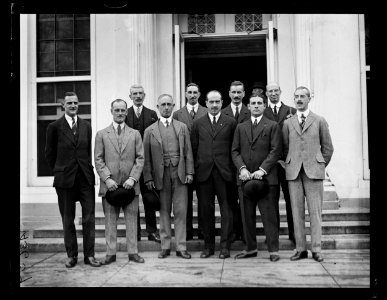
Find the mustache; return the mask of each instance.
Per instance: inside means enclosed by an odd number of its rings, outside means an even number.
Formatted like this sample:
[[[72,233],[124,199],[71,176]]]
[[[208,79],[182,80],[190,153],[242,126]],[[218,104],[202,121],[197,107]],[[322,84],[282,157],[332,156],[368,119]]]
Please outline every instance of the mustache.
[[[303,102],[302,101],[298,101],[297,104],[303,104]]]

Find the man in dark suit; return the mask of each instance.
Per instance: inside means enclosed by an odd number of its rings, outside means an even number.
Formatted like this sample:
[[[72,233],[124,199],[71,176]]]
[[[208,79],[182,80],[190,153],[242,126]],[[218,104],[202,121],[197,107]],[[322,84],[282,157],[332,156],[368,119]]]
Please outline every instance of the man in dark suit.
[[[242,103],[245,93],[244,84],[239,81],[233,81],[230,86],[229,95],[231,102],[228,106],[222,109],[222,113],[235,119],[238,124],[242,123],[250,119],[250,112],[248,108]],[[241,192],[238,188],[236,181],[238,179],[234,178],[234,183],[229,185],[230,204],[233,215],[233,233],[231,238],[231,242],[234,242],[236,240],[240,240],[245,241],[243,232],[243,228],[241,215],[240,200],[243,196]],[[234,169],[234,173],[236,174],[238,170]]]
[[[322,230],[321,226],[322,212],[325,172],[325,168],[329,163],[333,154],[333,147],[327,122],[324,118],[312,112],[308,107],[310,100],[310,92],[308,88],[301,86],[295,90],[294,97],[294,101],[297,113],[285,121],[282,129],[285,160],[285,164],[286,178],[288,182],[294,225],[297,252],[289,259],[296,260],[307,258],[305,226],[305,198],[307,204],[310,218],[311,244],[312,258],[318,262],[322,262],[323,258],[321,254],[321,234]]]
[[[173,211],[174,217],[174,225],[176,249],[176,255],[185,259],[190,259],[191,255],[187,252],[186,245],[186,236],[187,196],[187,185],[193,181],[194,165],[189,133],[185,124],[172,118],[172,112],[175,104],[171,95],[167,94],[159,95],[157,107],[160,113],[160,117],[159,121],[153,124],[146,129],[144,135],[144,146],[145,162],[143,171],[145,184],[149,190],[156,189],[160,192],[160,226],[161,248],[158,258],[163,259],[170,255],[171,247],[171,211]]]
[[[189,83],[186,88],[186,94],[187,104],[183,107],[178,110],[173,114],[173,118],[186,124],[188,128],[190,135],[192,128],[193,122],[207,113],[207,109],[199,104],[198,102],[200,95],[199,86],[194,83]],[[193,239],[193,193],[196,188],[195,176],[192,183],[188,185],[188,196],[187,219],[187,228],[186,226],[187,233],[186,237],[188,241]],[[199,218],[199,212],[198,215],[198,238],[202,238],[201,225],[201,221]],[[198,206],[198,212],[200,210]]]
[[[68,269],[77,265],[78,249],[76,230],[74,223],[76,207],[76,202],[79,201],[82,208],[82,227],[83,241],[84,263],[94,267],[98,267],[102,264],[94,258],[95,253],[94,249],[95,243],[95,192],[94,188],[95,180],[91,158],[91,143],[92,131],[89,122],[83,120],[77,116],[79,102],[77,95],[73,92],[66,92],[63,105],[65,112],[64,116],[48,125],[45,152],[46,159],[49,165],[53,169],[54,175],[54,185],[58,198],[59,209],[62,219],[64,234],[64,241],[68,259],[65,265]]]
[[[282,129],[284,121],[289,118],[296,113],[296,109],[292,107],[287,106],[280,100],[281,90],[279,85],[275,82],[270,82],[266,87],[266,94],[269,100],[268,106],[266,108],[264,112],[265,117],[278,123],[280,127],[282,136]],[[286,212],[288,227],[288,234],[289,238],[295,245],[294,229],[292,211],[289,192],[288,185],[285,174],[285,167],[284,162],[285,158],[282,154],[280,159],[277,164],[277,171],[279,183],[275,192],[274,198],[277,199],[276,203],[276,207],[278,224],[278,228],[280,228],[279,200],[280,196],[280,186],[281,186],[285,201],[286,207]]]
[[[144,100],[146,95],[142,86],[140,85],[132,85],[130,88],[130,93],[129,98],[133,101],[133,105],[128,110],[125,122],[128,126],[139,131],[142,139],[144,138],[144,133],[145,129],[158,120],[157,113],[153,110],[149,109],[143,105]],[[140,178],[140,189],[144,206],[146,226],[146,230],[148,234],[148,239],[160,243],[160,237],[157,230],[156,215],[155,211],[151,203],[150,197],[152,197],[151,192],[145,187],[143,173]],[[138,209],[137,228],[138,226],[137,235],[137,239],[141,240],[140,214]]]
[[[256,96],[250,98],[249,110],[251,111],[251,119],[237,126],[234,136],[232,148],[232,159],[239,173],[238,184],[244,192],[241,203],[243,221],[247,248],[242,254],[238,254],[236,258],[243,258],[257,256],[256,227],[256,205],[258,205],[262,218],[269,253],[271,261],[278,261],[279,239],[275,201],[275,193],[278,183],[276,164],[282,153],[282,139],[279,125],[263,116],[266,105],[261,97]],[[260,181],[264,180],[267,185],[267,192],[249,195],[246,190],[248,185],[262,184],[262,182],[256,182],[256,180]]]
[[[191,140],[194,157],[198,201],[200,202],[200,213],[203,227],[204,243],[204,250],[199,257],[206,258],[214,254],[215,248],[215,194],[220,207],[221,221],[221,226],[220,251],[219,258],[223,259],[230,257],[230,249],[232,229],[232,212],[229,203],[228,190],[227,186],[233,183],[235,179],[234,169],[231,158],[231,149],[232,141],[236,125],[235,119],[227,116],[221,112],[222,101],[221,94],[217,91],[211,91],[207,94],[206,103],[209,113],[194,122],[192,127]]]

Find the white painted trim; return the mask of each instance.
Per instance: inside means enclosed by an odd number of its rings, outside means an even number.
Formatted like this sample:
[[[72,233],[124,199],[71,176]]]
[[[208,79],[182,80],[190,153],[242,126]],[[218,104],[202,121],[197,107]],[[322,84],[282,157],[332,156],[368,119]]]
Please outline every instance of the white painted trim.
[[[226,37],[230,38],[235,37],[247,37],[252,36],[250,37],[259,36],[265,36],[269,33],[267,29],[264,29],[260,31],[255,31],[250,33],[244,32],[232,33],[207,33],[203,35],[193,34],[181,34],[184,39],[199,39],[218,38],[222,38]]]
[[[364,15],[360,13],[359,18],[359,39],[360,61],[360,66],[361,70],[360,72],[361,104],[361,108],[362,130],[362,140],[363,162],[363,179],[368,180],[370,179],[369,159],[368,142],[368,133],[367,110],[367,91],[366,76],[366,72],[370,70],[370,66],[366,66],[365,43],[365,24]]]
[[[181,94],[181,81],[180,62],[181,64],[180,56],[181,52],[180,47],[180,30],[179,25],[175,25],[174,28],[174,52],[175,76],[175,96],[174,94],[175,102],[175,110],[176,110],[180,109],[181,105],[181,99],[179,99]]]
[[[91,80],[91,76],[90,75],[86,75],[84,76],[65,76],[47,77],[36,77],[35,81],[38,83],[43,82],[64,82],[83,81],[89,81]]]

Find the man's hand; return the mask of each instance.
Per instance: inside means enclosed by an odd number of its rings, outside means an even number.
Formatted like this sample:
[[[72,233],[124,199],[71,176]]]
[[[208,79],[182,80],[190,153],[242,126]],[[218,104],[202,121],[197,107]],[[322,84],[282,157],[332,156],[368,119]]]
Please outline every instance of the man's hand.
[[[135,182],[134,179],[130,178],[128,179],[124,182],[123,187],[126,189],[130,189],[134,186]]]
[[[154,182],[153,181],[149,181],[146,183],[145,184],[149,191],[150,189],[150,191],[154,188],[155,188]]]
[[[109,178],[105,181],[105,183],[109,191],[115,191],[118,187],[117,183],[113,180],[113,179]]]
[[[256,171],[252,174],[252,178],[262,180],[262,178],[265,174],[262,170],[258,170]]]
[[[239,179],[243,181],[250,180],[251,178],[251,173],[246,169],[248,168],[243,167],[245,168],[242,168],[240,172]]]
[[[188,174],[188,175],[185,176],[185,184],[189,184],[192,183],[193,179],[193,176]]]

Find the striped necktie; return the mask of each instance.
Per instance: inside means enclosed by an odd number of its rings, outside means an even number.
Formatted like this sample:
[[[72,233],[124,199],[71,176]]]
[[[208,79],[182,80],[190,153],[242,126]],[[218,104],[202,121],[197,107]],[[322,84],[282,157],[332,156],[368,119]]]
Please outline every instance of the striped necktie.
[[[305,124],[305,120],[306,118],[304,114],[301,114],[301,122],[300,125],[302,130]]]
[[[74,135],[76,135],[77,130],[77,126],[75,120],[74,116],[73,118],[72,116],[72,128],[71,128]]]

